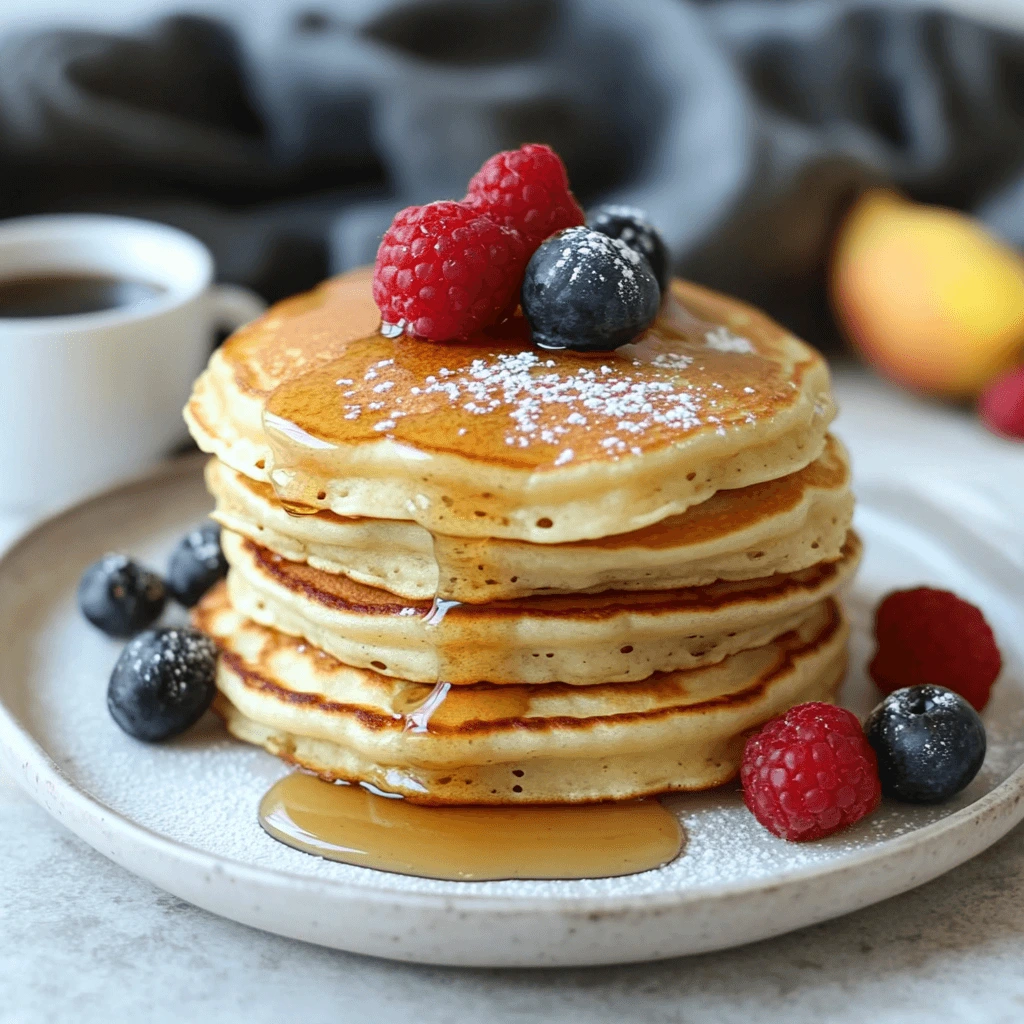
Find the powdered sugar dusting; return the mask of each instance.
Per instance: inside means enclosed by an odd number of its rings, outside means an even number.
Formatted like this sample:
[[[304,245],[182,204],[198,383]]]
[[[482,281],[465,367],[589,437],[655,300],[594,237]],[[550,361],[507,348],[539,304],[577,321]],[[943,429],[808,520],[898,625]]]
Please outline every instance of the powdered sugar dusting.
[[[641,250],[650,258],[654,253],[653,234],[653,228],[645,212],[639,208],[627,205],[617,204],[606,204],[600,209],[605,216],[622,218],[625,223],[619,229],[618,237],[633,250]],[[636,230],[628,221],[632,221],[647,228],[646,232]]]
[[[148,632],[136,636],[125,646],[118,664],[121,669],[129,666],[138,680],[147,687],[160,689],[169,703],[183,700],[186,692],[196,684],[196,680],[204,678],[212,680],[216,655],[215,645],[208,637],[192,629],[171,627],[158,632],[155,636]]]
[[[743,337],[735,335],[723,325],[713,330],[705,333],[705,342],[707,347],[720,352],[728,352],[750,354],[755,354],[755,348],[749,340]]]
[[[625,300],[638,297],[641,289],[640,282],[636,272],[643,262],[643,256],[630,247],[623,241],[583,227],[566,229],[559,237],[567,242],[558,258],[548,268],[546,276],[549,281],[554,280],[560,271],[571,263],[573,268],[570,274],[570,282],[584,284],[588,279],[604,281],[606,273],[614,273],[618,278],[618,290]]]
[[[521,449],[538,443],[562,449],[553,456],[554,465],[567,465],[575,456],[568,436],[578,432],[593,435],[593,445],[614,458],[630,454],[635,446],[628,442],[656,426],[685,433],[706,424],[719,425],[715,387],[681,380],[675,375],[692,364],[693,356],[663,347],[647,354],[640,346],[631,346],[626,359],[612,357],[607,362],[579,365],[568,371],[553,358],[537,349],[482,354],[460,363],[458,350],[452,351],[451,364],[406,390],[394,387],[390,366],[375,364],[362,375],[370,388],[361,392],[347,387],[341,391],[344,420],[355,420],[372,412],[372,430],[392,438],[399,421],[435,405],[427,400],[434,396],[474,418],[498,414],[506,417],[505,445]],[[375,401],[356,400],[372,394]]]
[[[474,458],[497,458],[508,464],[541,469],[629,458],[679,442],[691,432],[744,430],[799,399],[798,389],[789,388],[790,369],[770,344],[757,348],[719,324],[696,318],[676,297],[669,297],[652,324],[631,342],[609,352],[547,351],[531,344],[530,324],[520,315],[469,342],[446,344],[376,335],[351,342],[340,356],[320,369],[284,382],[269,396],[262,419],[283,466],[291,457],[287,453],[393,440],[411,451],[446,451]],[[627,271],[644,259],[617,240],[593,232],[595,248],[612,247]],[[565,247],[569,270],[578,265],[578,247]],[[583,261],[584,273],[608,267],[608,261]]]

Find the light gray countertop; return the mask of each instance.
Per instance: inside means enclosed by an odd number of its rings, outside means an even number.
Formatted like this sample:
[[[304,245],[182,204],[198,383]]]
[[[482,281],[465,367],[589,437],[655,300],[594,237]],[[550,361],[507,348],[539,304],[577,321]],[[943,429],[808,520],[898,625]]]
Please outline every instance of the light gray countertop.
[[[200,911],[128,874],[73,837],[0,776],[0,1024],[156,1022],[188,1020],[254,1024],[265,1022],[484,1022],[742,1022],[986,1022],[1024,1020],[1024,825],[974,861],[916,891],[831,923],[733,951],[645,965],[545,971],[456,970],[396,964],[339,953],[255,931]],[[901,396],[860,373],[840,372],[836,388],[844,408],[838,431],[851,447],[860,479],[894,466],[927,474],[933,458],[946,464],[960,446],[976,482],[1024,471],[1024,448],[989,437],[973,419]],[[1024,541],[1016,534],[1010,558],[1024,557]]]

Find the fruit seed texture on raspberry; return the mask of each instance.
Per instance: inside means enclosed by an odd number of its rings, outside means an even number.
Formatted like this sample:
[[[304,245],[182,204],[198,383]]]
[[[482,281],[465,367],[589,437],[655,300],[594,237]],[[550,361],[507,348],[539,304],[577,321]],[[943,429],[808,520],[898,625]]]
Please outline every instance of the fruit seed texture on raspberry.
[[[858,719],[851,712],[830,704],[811,702],[791,708],[785,715],[771,721],[747,741],[740,770],[745,803],[760,823],[775,835],[789,841],[817,840],[855,823],[875,809],[881,797],[876,755],[864,736]]]
[[[980,609],[949,591],[926,586],[890,593],[877,607],[875,619],[876,653],[869,667],[870,674],[884,694],[910,686],[930,684],[950,689],[964,697],[979,712],[986,706],[992,686],[1001,671],[1002,659],[993,632]]]
[[[496,222],[519,232],[531,254],[545,238],[565,228],[584,225],[585,214],[570,190],[567,172],[560,158],[548,145],[530,143],[517,150],[499,152],[487,160],[470,182],[467,191],[466,202]]]
[[[495,223],[464,203],[445,201],[402,210],[395,217],[379,247],[373,278],[373,296],[386,324],[398,325],[405,333],[437,341],[464,339],[507,316],[514,305],[529,255],[518,232]]]

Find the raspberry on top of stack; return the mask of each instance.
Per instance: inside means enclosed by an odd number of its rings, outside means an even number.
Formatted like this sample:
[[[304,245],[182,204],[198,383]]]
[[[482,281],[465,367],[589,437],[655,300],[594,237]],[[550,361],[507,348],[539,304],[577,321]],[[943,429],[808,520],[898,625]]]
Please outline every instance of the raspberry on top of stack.
[[[543,145],[493,156],[470,183],[467,198],[402,210],[384,237],[374,271],[354,271],[279,305],[229,339],[197,382],[185,414],[197,443],[216,457],[207,472],[230,568],[227,581],[200,601],[193,619],[220,647],[217,708],[232,732],[328,779],[359,781],[427,804],[587,802],[714,786],[738,774],[746,736],[797,703],[833,700],[845,671],[847,626],[837,594],[859,561],[846,454],[827,429],[834,415],[827,368],[819,354],[753,308],[669,275],[665,243],[638,210],[604,206],[586,222],[558,157]]]

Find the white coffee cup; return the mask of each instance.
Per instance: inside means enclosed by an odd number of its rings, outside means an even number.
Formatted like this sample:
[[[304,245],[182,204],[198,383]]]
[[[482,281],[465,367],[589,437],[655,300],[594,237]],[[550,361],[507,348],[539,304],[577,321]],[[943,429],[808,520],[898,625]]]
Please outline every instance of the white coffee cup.
[[[106,215],[51,215],[0,221],[0,280],[70,274],[99,275],[146,282],[160,288],[155,297],[133,304],[71,316],[0,317],[0,513],[26,514],[62,505],[140,471],[172,451],[186,436],[181,411],[194,380],[209,357],[216,329],[231,330],[258,316],[266,306],[256,295],[240,287],[213,284],[213,258],[203,243],[181,231],[158,223]]]

